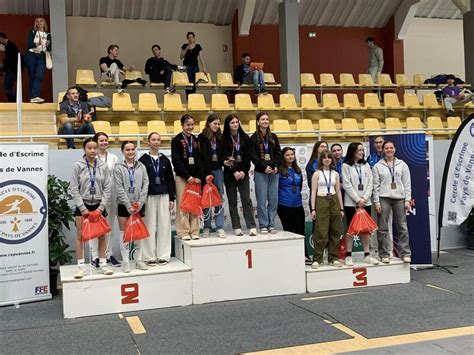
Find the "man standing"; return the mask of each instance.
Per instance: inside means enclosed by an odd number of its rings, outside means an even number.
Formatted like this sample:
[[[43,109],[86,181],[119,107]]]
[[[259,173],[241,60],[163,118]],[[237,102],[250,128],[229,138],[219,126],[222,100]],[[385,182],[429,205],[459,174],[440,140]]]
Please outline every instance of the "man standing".
[[[94,128],[91,122],[91,114],[90,116],[87,103],[79,101],[79,93],[77,87],[72,87],[67,90],[67,99],[60,103],[60,114],[59,118],[63,126],[59,130],[59,134],[67,135],[82,134],[95,134]],[[75,149],[74,138],[67,138],[66,140],[68,149]]]
[[[4,73],[4,90],[7,97],[8,102],[16,102],[16,93],[14,87],[17,79],[17,75],[18,55],[19,51],[16,45],[10,40],[8,38],[5,33],[1,32],[0,35],[0,44],[4,46],[5,50],[5,58],[2,65],[0,63],[0,69],[3,69]]]
[[[454,116],[456,115],[453,108],[453,104],[460,103],[466,103],[470,101],[474,101],[474,96],[471,94],[462,92],[460,88],[455,84],[456,77],[451,74],[447,76],[447,86],[442,90],[442,94],[447,114],[447,116]]]
[[[383,144],[385,141],[383,136],[377,136],[374,141],[374,146],[375,152],[371,153],[368,157],[367,161],[371,168],[380,160],[383,158]]]
[[[152,83],[164,83],[165,87],[166,93],[172,93],[176,91],[171,85],[172,71],[180,70],[185,71],[187,67],[184,67],[169,63],[168,61],[161,57],[161,47],[155,43],[152,48],[153,57],[149,58],[146,62],[145,67],[145,73],[149,75],[150,81]]]
[[[236,67],[234,74],[234,79],[239,85],[244,84],[253,84],[256,96],[262,93],[266,93],[265,87],[264,74],[263,70],[260,70],[252,68],[250,66],[251,61],[249,53],[243,53],[242,58],[242,64]]]
[[[366,39],[366,43],[369,48],[368,71],[371,76],[374,83],[377,83],[377,75],[381,73],[384,65],[383,51],[380,47],[376,46],[375,41],[373,37],[369,37]]]

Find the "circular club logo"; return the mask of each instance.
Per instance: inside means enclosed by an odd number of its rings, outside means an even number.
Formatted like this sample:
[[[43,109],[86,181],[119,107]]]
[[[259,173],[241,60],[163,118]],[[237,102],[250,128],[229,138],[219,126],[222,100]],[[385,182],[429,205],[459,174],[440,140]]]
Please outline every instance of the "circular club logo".
[[[28,182],[20,180],[10,180],[0,184],[0,243],[11,244],[21,244],[35,237],[43,228],[46,222],[47,216],[47,203],[44,194],[34,185]]]

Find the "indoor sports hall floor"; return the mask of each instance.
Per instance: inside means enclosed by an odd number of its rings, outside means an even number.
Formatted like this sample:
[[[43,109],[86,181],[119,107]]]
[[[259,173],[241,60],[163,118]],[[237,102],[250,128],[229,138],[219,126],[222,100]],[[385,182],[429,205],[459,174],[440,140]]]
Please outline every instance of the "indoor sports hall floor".
[[[87,354],[91,353],[114,354],[226,354],[264,351],[269,354],[309,354],[350,352],[356,354],[474,354],[474,250],[456,249],[442,253],[440,261],[442,265],[453,264],[460,266],[451,275],[439,269],[411,271],[412,283],[352,290],[346,290],[235,301],[74,319],[63,319],[61,296],[49,301],[22,305],[18,310],[13,307],[0,307],[0,354]]]

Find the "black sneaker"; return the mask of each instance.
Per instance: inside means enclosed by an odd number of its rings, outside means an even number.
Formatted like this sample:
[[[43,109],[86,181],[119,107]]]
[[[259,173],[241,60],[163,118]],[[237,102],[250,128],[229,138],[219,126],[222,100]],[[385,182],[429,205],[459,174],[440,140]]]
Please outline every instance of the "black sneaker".
[[[451,110],[447,113],[448,118],[449,117],[455,117],[456,115],[455,111]]]
[[[131,80],[126,79],[122,80],[121,88],[123,89],[127,88],[127,86],[134,82],[135,82],[135,80]]]
[[[137,82],[143,86],[144,87],[147,82],[147,81],[140,78],[139,78],[135,80],[137,81],[135,82]]]
[[[267,94],[267,92],[265,88],[260,88],[260,93],[263,94]]]
[[[91,261],[91,266],[97,269],[99,269],[100,264],[99,262],[99,258],[97,258]]]
[[[121,264],[114,256],[110,256],[109,260],[108,258],[107,261],[107,265],[115,267],[120,267],[121,265]]]
[[[259,95],[261,92],[259,88],[255,88],[254,91],[255,91],[255,95]]]
[[[173,87],[168,87],[170,88],[166,88],[165,93],[166,94],[172,94],[176,92],[176,89]]]

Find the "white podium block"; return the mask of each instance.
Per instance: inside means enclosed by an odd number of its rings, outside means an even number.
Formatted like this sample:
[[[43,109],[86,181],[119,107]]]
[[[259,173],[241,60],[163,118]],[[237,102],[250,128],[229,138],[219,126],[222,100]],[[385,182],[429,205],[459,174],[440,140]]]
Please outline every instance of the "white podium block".
[[[244,236],[240,237],[230,236],[224,239],[218,238],[207,238],[194,241],[183,241],[177,238],[175,240],[175,247],[176,257],[192,268],[193,304],[279,295],[301,293],[305,293],[304,237],[296,234],[285,232],[279,232],[278,234],[265,236],[259,235],[255,237]]]
[[[355,262],[353,267],[334,267],[327,265],[321,265],[319,269],[313,269],[309,266],[306,267],[306,276],[307,292],[314,292],[347,289],[394,284],[410,283],[410,266],[399,259],[392,259],[390,264],[386,264],[372,265],[364,263]]]
[[[95,315],[126,312],[167,307],[188,305],[192,304],[192,283],[191,268],[175,258],[172,258],[169,264],[165,266],[150,267],[147,271],[136,270],[133,261],[131,265],[131,273],[123,273],[120,268],[114,268],[114,274],[109,276],[103,275],[96,269],[86,266],[87,275],[80,280],[74,279],[74,275],[77,271],[77,265],[62,266],[60,269],[61,279],[63,286],[63,312],[65,318],[72,318]]]

